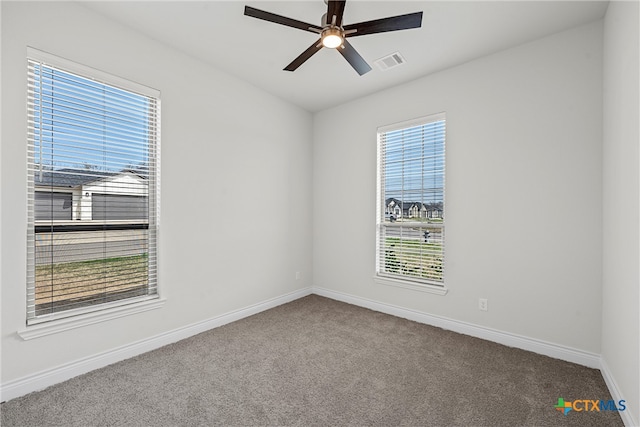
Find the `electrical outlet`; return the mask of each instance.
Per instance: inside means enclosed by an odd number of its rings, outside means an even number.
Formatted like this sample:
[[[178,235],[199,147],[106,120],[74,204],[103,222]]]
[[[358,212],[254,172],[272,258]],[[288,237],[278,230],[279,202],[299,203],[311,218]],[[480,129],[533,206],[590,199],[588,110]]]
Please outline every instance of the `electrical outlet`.
[[[300,280],[301,278],[301,272],[299,271],[298,270],[295,274],[295,278],[296,280]]]
[[[488,300],[484,298],[480,298],[478,304],[479,310],[484,311],[488,311]]]

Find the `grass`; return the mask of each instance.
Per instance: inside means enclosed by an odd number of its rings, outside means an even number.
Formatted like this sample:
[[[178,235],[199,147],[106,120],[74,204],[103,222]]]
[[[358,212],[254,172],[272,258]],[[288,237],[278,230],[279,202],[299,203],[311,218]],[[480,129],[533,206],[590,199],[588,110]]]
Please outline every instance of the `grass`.
[[[84,301],[100,296],[106,296],[139,289],[148,286],[148,257],[146,253],[142,255],[76,262],[41,265],[36,267],[35,276],[35,299],[36,307],[43,304],[58,304],[70,301]]]
[[[385,249],[384,268],[385,272],[435,281],[443,281],[443,258],[442,245],[438,243],[429,243],[418,240],[412,240],[393,237],[388,237],[385,241],[384,251]]]

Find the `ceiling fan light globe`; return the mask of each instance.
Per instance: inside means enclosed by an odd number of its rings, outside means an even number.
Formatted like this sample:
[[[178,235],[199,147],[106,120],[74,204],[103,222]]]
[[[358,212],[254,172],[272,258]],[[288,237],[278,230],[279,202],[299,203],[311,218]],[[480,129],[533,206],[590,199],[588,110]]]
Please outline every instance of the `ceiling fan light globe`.
[[[336,48],[342,45],[343,43],[343,39],[340,35],[334,34],[328,34],[324,36],[323,35],[322,42],[323,46],[329,48]]]

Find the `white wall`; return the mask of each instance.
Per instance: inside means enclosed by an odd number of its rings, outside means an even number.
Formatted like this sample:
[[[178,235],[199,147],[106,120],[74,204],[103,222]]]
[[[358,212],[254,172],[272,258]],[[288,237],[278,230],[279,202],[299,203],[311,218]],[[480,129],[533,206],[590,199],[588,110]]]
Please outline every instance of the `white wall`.
[[[623,398],[638,403],[638,239],[638,129],[637,77],[637,6],[611,4],[605,22],[604,151],[602,145],[602,25],[590,24],[459,66],[315,115],[311,115],[192,58],[150,40],[72,3],[1,3],[2,34],[1,232],[2,384],[309,286],[311,275],[316,286],[603,355]],[[160,245],[160,285],[168,304],[163,308],[26,342],[15,333],[24,328],[26,267],[26,49],[28,45],[162,90],[162,207]],[[376,127],[441,111],[447,112],[447,296],[441,296],[374,284]],[[477,298],[489,299],[489,312],[477,311]],[[294,271],[302,271],[302,280],[295,281]]]
[[[311,268],[311,114],[293,106],[194,59],[159,44],[71,2],[2,2],[2,155],[1,164],[2,240],[1,281],[2,299],[2,383],[106,351],[310,286]],[[159,251],[161,292],[168,302],[159,309],[24,342],[15,332],[25,327],[27,167],[26,134],[26,59],[27,45],[158,89],[162,92],[161,223]],[[302,271],[302,280],[295,280],[295,271]]]
[[[603,134],[603,275],[602,360],[609,370],[620,396],[628,402],[629,414],[633,416],[632,425],[640,424],[640,293],[639,289],[640,279],[640,203],[639,97],[640,93],[639,38],[639,11],[638,2],[625,2],[613,1],[609,5],[604,23],[604,111]]]
[[[602,23],[596,22],[461,65],[316,114],[314,121],[313,182],[314,208],[313,260],[314,286],[400,307],[444,317],[593,353],[600,354],[601,316],[601,251]],[[375,253],[376,127],[439,112],[447,113],[446,230],[446,285],[450,292],[442,296],[374,283]],[[478,311],[479,297],[488,298],[488,312]]]

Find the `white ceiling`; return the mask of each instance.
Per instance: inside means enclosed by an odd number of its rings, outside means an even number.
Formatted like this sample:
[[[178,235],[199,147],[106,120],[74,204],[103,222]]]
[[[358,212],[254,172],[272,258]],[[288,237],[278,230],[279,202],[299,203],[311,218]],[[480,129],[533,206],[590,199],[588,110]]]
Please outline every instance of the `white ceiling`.
[[[324,48],[294,72],[281,70],[318,38],[316,34],[244,16],[243,12],[246,5],[313,24],[319,25],[321,16],[327,10],[323,0],[281,1],[246,0],[242,1],[116,1],[83,3],[89,8],[238,77],[312,112],[320,110],[541,37],[602,18],[609,2],[591,1],[378,1],[348,0],[344,11],[344,25],[423,10],[422,28],[351,38],[350,42],[374,69],[360,77],[337,52]],[[381,72],[373,61],[398,50],[408,62],[400,66]]]

